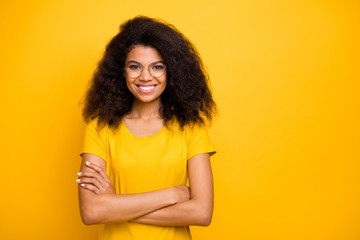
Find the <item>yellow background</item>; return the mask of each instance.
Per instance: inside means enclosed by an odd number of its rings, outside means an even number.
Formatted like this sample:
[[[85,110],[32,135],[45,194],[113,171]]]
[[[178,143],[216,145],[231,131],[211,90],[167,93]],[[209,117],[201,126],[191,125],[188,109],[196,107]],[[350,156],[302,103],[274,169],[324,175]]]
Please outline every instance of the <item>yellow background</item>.
[[[215,209],[212,223],[208,228],[192,227],[194,239],[298,239],[351,240],[360,239],[360,96],[360,16],[360,5],[358,1],[283,0],[161,1],[128,1],[19,0],[0,2],[1,106],[1,158],[0,239],[96,239],[97,226],[83,226],[78,212],[76,173],[79,168],[83,127],[80,102],[88,83],[107,42],[116,34],[120,23],[139,14],[161,18],[175,25],[196,45],[210,74],[214,95],[221,112],[210,131],[212,141],[218,152],[212,159],[215,183]]]

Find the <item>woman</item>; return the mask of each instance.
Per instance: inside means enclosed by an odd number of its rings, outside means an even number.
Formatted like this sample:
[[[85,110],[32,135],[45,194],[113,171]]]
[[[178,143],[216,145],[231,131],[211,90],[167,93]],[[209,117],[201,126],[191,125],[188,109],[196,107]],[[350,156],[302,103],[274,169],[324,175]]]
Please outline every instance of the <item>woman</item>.
[[[191,239],[190,225],[206,226],[210,224],[213,210],[213,182],[209,157],[215,152],[208,138],[205,122],[211,120],[216,107],[207,84],[207,77],[204,72],[201,60],[192,44],[178,31],[172,26],[154,19],[143,17],[136,17],[122,24],[119,33],[110,41],[94,75],[92,83],[87,93],[83,115],[87,124],[85,132],[81,170],[78,174],[80,208],[82,220],[86,224],[102,224],[99,239]],[[185,186],[188,180],[189,187]]]

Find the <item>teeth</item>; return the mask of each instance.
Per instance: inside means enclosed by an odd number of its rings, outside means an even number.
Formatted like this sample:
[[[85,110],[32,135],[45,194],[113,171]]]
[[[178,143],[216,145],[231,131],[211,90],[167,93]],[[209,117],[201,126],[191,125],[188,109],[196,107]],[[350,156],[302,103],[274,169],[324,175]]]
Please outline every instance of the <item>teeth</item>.
[[[153,89],[154,88],[156,87],[154,86],[139,86],[139,88],[145,91],[148,91]]]

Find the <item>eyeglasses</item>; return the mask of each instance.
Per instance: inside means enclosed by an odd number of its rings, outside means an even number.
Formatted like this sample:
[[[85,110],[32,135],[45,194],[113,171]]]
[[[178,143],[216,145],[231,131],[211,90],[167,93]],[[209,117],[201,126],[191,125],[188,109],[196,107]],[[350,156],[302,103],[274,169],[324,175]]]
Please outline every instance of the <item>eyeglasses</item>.
[[[125,68],[126,74],[131,78],[135,78],[139,77],[142,73],[144,68],[146,68],[146,66],[141,65],[140,63],[134,62],[130,62]],[[147,67],[147,69],[151,76],[155,78],[161,77],[166,71],[166,66],[161,62],[156,62],[151,64]]]

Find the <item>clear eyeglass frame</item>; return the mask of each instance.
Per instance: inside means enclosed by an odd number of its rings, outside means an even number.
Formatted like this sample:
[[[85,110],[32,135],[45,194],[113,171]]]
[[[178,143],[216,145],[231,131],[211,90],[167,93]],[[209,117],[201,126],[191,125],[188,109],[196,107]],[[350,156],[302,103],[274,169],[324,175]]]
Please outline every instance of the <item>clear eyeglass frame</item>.
[[[131,78],[136,78],[140,76],[143,72],[144,68],[148,68],[147,69],[149,73],[152,77],[157,78],[161,77],[166,71],[166,66],[163,64],[155,63],[148,66],[144,66],[140,64],[131,63],[126,66],[125,67],[124,69],[127,75]],[[155,66],[159,66],[163,67],[162,69],[158,70],[154,69]],[[136,68],[136,69],[131,68],[131,66],[136,66],[140,67],[140,69]]]

